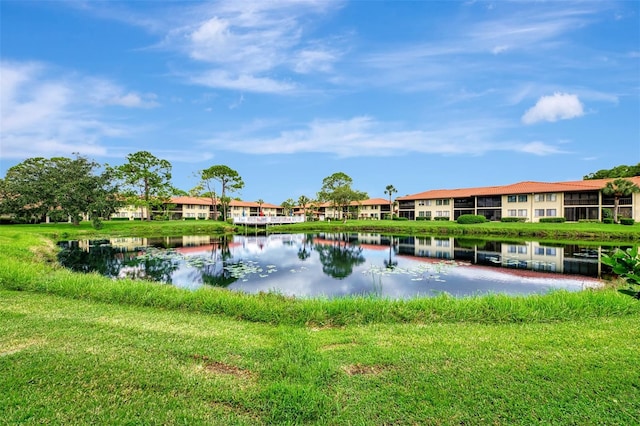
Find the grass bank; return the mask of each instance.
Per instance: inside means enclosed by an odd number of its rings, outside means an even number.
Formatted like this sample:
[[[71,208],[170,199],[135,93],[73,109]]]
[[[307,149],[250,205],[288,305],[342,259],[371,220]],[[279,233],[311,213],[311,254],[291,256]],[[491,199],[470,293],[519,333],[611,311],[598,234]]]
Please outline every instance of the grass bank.
[[[4,424],[152,424],[263,425],[298,424],[337,425],[399,424],[475,425],[590,424],[627,425],[640,424],[640,404],[636,354],[640,341],[637,316],[615,316],[554,322],[479,324],[474,322],[403,324],[374,324],[339,327],[313,327],[240,321],[224,316],[69,299],[47,294],[0,290],[0,410]]]
[[[592,223],[513,223],[491,222],[461,225],[453,221],[400,221],[382,220],[378,221],[358,220],[350,220],[345,223],[338,221],[323,221],[274,226],[270,228],[272,232],[376,232],[403,235],[419,235],[423,234],[436,235],[456,235],[510,237],[533,237],[538,239],[573,240],[624,241],[633,242],[640,241],[640,223],[629,226],[616,224]]]
[[[222,314],[236,319],[273,324],[335,326],[375,323],[472,322],[488,323],[511,322],[550,322],[574,319],[632,315],[640,315],[640,304],[616,291],[556,292],[548,295],[519,297],[499,295],[458,299],[444,295],[438,297],[407,300],[386,300],[370,297],[358,297],[328,300],[316,299],[295,299],[275,294],[250,295],[216,288],[205,288],[195,291],[184,290],[172,286],[131,280],[114,281],[96,274],[77,274],[57,265],[53,242],[37,232],[25,232],[24,228],[0,229],[0,287],[10,290],[29,291],[100,302],[146,306],[211,314]]]
[[[408,301],[388,301],[369,298],[326,300],[297,300],[271,294],[245,295],[220,289],[184,290],[165,285],[134,281],[112,281],[99,276],[76,274],[57,266],[52,238],[109,235],[172,235],[201,232],[191,227],[213,224],[109,224],[101,231],[64,225],[0,228],[0,412],[6,424],[120,424],[124,423],[253,425],[258,424],[473,424],[640,424],[640,383],[637,372],[637,351],[640,346],[640,302],[612,288],[526,297],[489,296],[458,299],[444,296]],[[202,233],[226,232],[224,226],[202,229]]]

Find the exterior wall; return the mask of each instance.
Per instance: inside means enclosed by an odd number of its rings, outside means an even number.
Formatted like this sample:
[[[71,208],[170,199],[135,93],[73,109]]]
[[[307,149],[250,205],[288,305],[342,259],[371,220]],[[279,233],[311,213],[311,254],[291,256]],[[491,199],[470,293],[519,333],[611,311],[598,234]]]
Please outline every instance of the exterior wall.
[[[453,199],[431,199],[427,200],[416,200],[415,217],[431,217],[432,219],[436,217],[448,217],[452,219],[454,215],[453,210]]]
[[[210,205],[188,204],[184,204],[177,206],[179,210],[182,214],[182,218],[194,218],[204,220],[209,218],[209,213],[211,209]]]
[[[563,194],[559,193],[547,193],[545,194],[532,194],[532,211],[530,217],[532,222],[538,222],[543,218],[564,217],[563,198]]]
[[[249,207],[241,206],[230,206],[229,211],[229,217],[246,217],[250,215],[250,209]]]
[[[527,221],[531,220],[533,212],[532,213],[533,198],[532,194],[502,195],[502,217],[512,217],[523,218]]]
[[[121,218],[128,218],[129,220],[140,219],[147,219],[147,213],[146,208],[142,208],[131,205],[129,206],[124,206],[120,208],[114,213],[111,216],[112,219]]]
[[[383,206],[376,204],[374,205],[364,205],[360,207],[359,212],[359,218],[370,219],[382,219],[384,214],[389,214],[390,212],[388,204],[384,206],[387,208],[383,211]]]

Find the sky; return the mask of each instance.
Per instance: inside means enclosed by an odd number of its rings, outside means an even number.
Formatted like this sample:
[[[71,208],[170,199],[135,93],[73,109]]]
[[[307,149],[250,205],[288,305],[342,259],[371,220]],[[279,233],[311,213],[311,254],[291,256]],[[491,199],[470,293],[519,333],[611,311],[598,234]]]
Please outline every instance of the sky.
[[[239,172],[246,186],[233,196],[276,204],[304,195],[314,199],[325,178],[340,171],[353,178],[353,188],[383,199],[386,185],[393,185],[401,196],[429,190],[501,185],[525,181],[553,182],[582,179],[587,173],[640,162],[640,1],[406,1],[256,0],[214,1],[0,1],[0,175],[27,158],[83,155],[102,164],[121,165],[129,154],[143,150],[172,163],[173,185],[186,191],[198,185],[197,171],[222,163]]]

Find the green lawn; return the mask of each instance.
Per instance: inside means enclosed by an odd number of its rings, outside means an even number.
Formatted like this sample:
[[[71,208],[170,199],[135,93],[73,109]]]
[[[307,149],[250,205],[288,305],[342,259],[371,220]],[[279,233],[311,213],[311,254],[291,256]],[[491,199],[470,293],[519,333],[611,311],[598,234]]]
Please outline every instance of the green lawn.
[[[621,425],[640,424],[640,383],[637,360],[640,337],[637,315],[544,323],[479,324],[469,323],[373,324],[323,328],[255,323],[216,315],[73,300],[48,295],[0,290],[0,410],[5,424],[271,424],[505,424],[592,424]]]
[[[115,282],[99,276],[74,274],[57,266],[51,237],[97,235],[88,226],[50,225],[0,228],[0,424],[196,424],[459,425],[512,424],[621,425],[640,424],[640,376],[637,369],[640,344],[640,302],[611,287],[577,293],[558,292],[543,296],[521,297],[491,296],[457,300],[445,296],[412,301],[390,301],[362,298],[331,300],[295,300],[276,295],[246,295],[215,289],[191,292],[157,284],[126,281]],[[103,233],[124,235],[133,228],[138,235],[223,232],[212,224],[181,224],[107,224]]]

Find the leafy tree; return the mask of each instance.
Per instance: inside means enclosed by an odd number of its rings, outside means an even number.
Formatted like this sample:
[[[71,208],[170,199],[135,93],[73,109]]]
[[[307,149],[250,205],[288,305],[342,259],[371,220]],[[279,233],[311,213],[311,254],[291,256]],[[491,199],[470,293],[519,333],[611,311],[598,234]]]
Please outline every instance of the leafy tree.
[[[344,209],[349,206],[351,202],[363,200],[369,197],[365,192],[358,191],[351,188],[352,180],[349,176],[342,172],[337,172],[323,179],[323,184],[318,196],[319,200],[330,202],[333,208],[338,210],[342,213]],[[342,215],[345,222],[346,222],[346,216]]]
[[[230,200],[227,196],[227,192],[235,192],[239,191],[244,187],[244,183],[238,172],[225,165],[215,165],[200,171],[201,185],[206,188],[210,194],[214,210],[214,218],[217,218],[217,210],[216,212],[217,201],[215,198],[215,188],[214,183],[217,182],[221,184],[221,197],[220,201],[223,212],[223,220],[226,220]]]
[[[388,195],[389,196],[390,214],[392,217],[393,215],[393,202],[392,200],[393,194],[398,192],[396,188],[392,185],[391,184],[386,186],[384,193]]]
[[[159,159],[147,151],[140,151],[135,153],[127,155],[127,163],[116,167],[114,170],[119,179],[121,179],[126,190],[125,193],[128,197],[128,201],[137,206],[142,207],[147,209],[147,221],[151,220],[151,212],[154,207],[159,206],[163,203],[169,201],[174,189],[171,184],[171,172],[172,166],[168,160]]]
[[[117,190],[111,171],[108,169],[98,174],[99,164],[79,155],[74,159],[56,157],[49,159],[40,157],[30,158],[8,170],[3,184],[2,211],[14,214],[16,218],[27,221],[35,220],[40,222],[47,215],[71,219],[72,223],[77,225],[85,213],[99,223],[99,217],[106,217],[114,211],[119,204],[116,194]]]
[[[640,188],[636,184],[629,180],[621,178],[619,178],[612,181],[607,182],[606,186],[602,189],[602,193],[605,195],[614,197],[614,207],[613,216],[614,222],[618,222],[619,206],[619,202],[620,198],[627,197],[634,193],[640,192]]]
[[[629,177],[640,176],[640,162],[634,166],[630,166],[624,165],[617,166],[611,169],[603,169],[593,173],[588,174],[583,177],[584,180],[602,179],[609,178],[624,178]]]
[[[24,221],[42,221],[48,212],[56,207],[55,198],[55,183],[52,179],[53,174],[50,160],[42,157],[26,158],[26,160],[8,169],[4,181],[4,195],[1,201],[3,206],[2,210],[13,215],[16,219]]]

